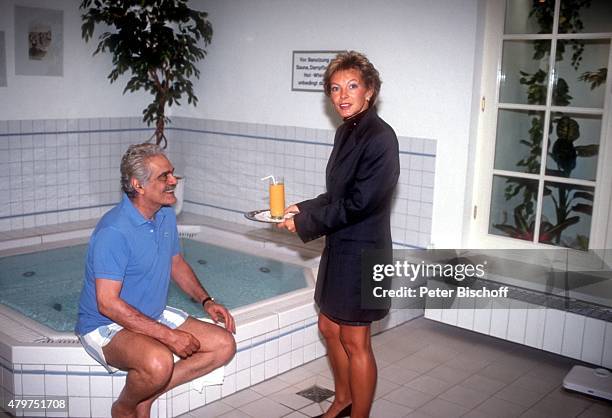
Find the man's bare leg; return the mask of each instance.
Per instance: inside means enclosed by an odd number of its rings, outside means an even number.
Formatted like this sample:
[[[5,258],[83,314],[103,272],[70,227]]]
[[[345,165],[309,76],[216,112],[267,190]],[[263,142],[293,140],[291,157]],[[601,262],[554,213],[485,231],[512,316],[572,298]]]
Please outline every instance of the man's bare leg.
[[[107,349],[123,331],[117,334],[108,346],[104,347],[105,356],[109,364],[124,370],[129,370],[125,387],[116,403],[118,413],[124,406],[128,404],[134,415],[116,415],[119,416],[145,418],[149,416],[151,407],[156,398],[167,391],[175,387],[208,373],[230,361],[235,353],[235,342],[233,336],[223,328],[209,323],[202,322],[190,317],[186,322],[177,328],[182,331],[188,332],[195,336],[200,343],[200,350],[189,357],[181,360],[174,364],[169,379],[163,379],[163,374],[158,375],[162,382],[162,385],[147,385],[148,396],[143,396],[147,392],[141,390],[136,386],[137,393],[133,394],[132,388],[126,389],[132,382],[129,378],[134,367],[129,367],[124,359],[114,353],[107,354]],[[130,351],[137,351],[137,356],[145,354],[139,346],[129,342],[125,347]],[[109,351],[122,351],[114,345]],[[142,395],[134,407],[133,400]],[[172,352],[162,345],[170,354],[172,360]],[[134,375],[141,378],[140,373]],[[138,350],[133,349],[138,346]]]
[[[128,371],[125,385],[118,399],[113,405],[111,412],[113,417],[129,418],[136,417],[136,408],[140,402],[150,397],[166,386],[172,377],[174,366],[172,352],[164,345],[158,341],[142,334],[132,332],[124,329],[115,335],[109,344],[103,348],[104,355],[108,363],[120,369]]]

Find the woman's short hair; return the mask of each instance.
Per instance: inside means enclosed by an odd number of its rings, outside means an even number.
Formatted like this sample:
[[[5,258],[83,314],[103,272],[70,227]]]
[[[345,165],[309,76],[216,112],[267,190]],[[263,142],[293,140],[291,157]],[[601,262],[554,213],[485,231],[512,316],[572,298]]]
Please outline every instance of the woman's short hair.
[[[341,71],[353,69],[359,71],[367,89],[372,89],[373,93],[370,99],[370,105],[374,104],[380,91],[382,82],[380,78],[379,73],[373,65],[364,54],[354,51],[346,51],[338,54],[329,64],[324,75],[324,91],[327,96],[331,96],[331,86],[330,82],[331,78],[337,71]]]
[[[145,185],[150,178],[151,172],[148,162],[149,158],[158,155],[165,155],[162,149],[157,145],[150,143],[136,144],[130,145],[122,158],[120,167],[121,175],[121,186],[123,191],[131,198],[136,195],[136,191],[131,182],[134,177],[141,185]]]

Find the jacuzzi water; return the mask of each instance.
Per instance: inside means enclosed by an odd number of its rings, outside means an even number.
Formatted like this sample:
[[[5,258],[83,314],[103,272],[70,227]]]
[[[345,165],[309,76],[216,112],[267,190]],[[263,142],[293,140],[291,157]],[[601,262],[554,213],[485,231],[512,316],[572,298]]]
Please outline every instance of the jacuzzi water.
[[[60,332],[72,332],[76,323],[78,302],[82,285],[87,245],[79,245],[50,250],[0,258],[0,302],[34,320]],[[181,239],[183,255],[207,290],[219,302],[231,309],[243,306],[306,287],[306,283],[302,267],[252,255],[189,239]],[[173,284],[170,288],[168,304],[183,310],[195,316],[202,316],[203,312],[199,303],[189,298]]]

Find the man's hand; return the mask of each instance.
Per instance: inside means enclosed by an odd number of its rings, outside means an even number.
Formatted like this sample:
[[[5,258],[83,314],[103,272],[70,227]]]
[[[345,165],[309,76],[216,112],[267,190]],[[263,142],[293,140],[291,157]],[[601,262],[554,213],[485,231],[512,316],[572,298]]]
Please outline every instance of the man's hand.
[[[190,333],[176,329],[171,329],[169,332],[169,336],[160,341],[164,344],[176,355],[184,359],[192,355],[200,349],[199,341]]]
[[[212,319],[216,322],[220,321],[224,323],[227,330],[235,334],[236,330],[235,321],[233,317],[228,310],[224,306],[213,301],[205,303],[204,309]]]

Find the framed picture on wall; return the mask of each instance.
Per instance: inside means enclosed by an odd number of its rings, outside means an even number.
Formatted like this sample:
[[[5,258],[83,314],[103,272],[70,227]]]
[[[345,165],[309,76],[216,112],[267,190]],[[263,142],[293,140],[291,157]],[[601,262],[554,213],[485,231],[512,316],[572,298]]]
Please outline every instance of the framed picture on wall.
[[[5,35],[4,31],[0,31],[0,87],[7,87],[6,61],[5,40]]]
[[[15,6],[15,75],[51,76],[63,76],[63,11],[50,9]]]

